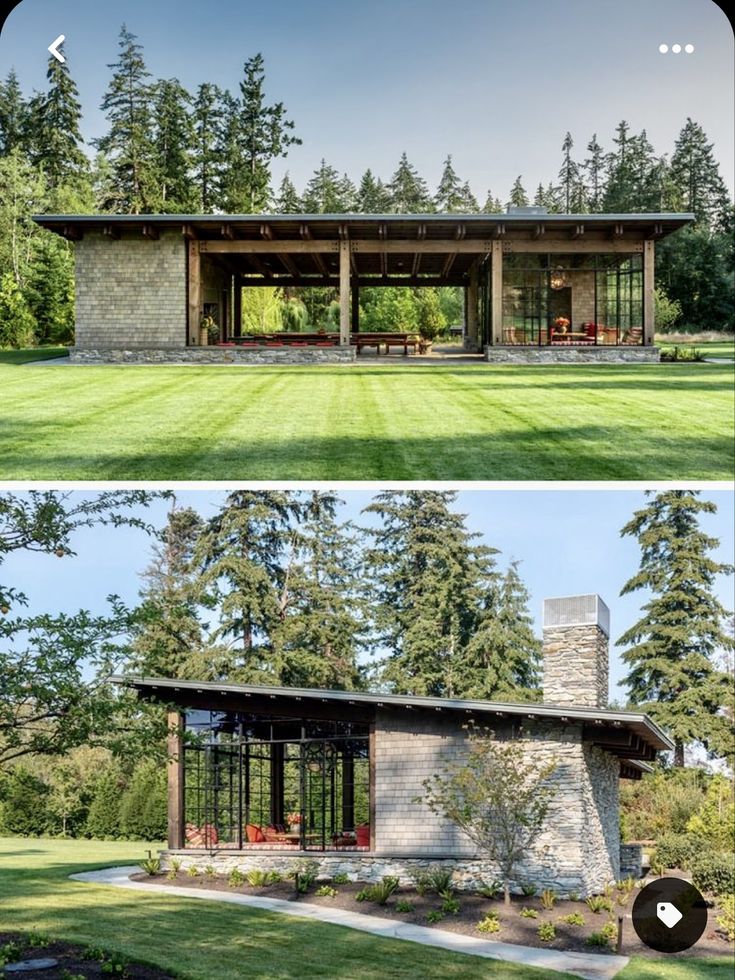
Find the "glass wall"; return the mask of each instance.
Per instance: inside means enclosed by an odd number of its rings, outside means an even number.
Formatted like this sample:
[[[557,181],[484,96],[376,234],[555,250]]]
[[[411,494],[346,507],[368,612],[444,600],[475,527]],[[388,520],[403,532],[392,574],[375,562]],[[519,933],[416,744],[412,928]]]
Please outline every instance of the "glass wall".
[[[369,726],[346,722],[255,716],[240,713],[193,711],[186,714],[186,736],[184,750],[184,813],[186,846],[205,848],[280,848],[289,850],[364,849],[369,848]]]
[[[560,345],[575,346],[643,344],[643,272],[641,255],[603,254],[560,254],[516,253],[503,256],[502,343],[510,345]]]

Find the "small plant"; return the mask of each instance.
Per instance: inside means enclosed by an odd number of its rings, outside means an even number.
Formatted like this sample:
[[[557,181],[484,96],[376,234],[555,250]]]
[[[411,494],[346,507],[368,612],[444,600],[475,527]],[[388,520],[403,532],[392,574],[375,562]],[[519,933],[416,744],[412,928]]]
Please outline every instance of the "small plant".
[[[66,969],[61,971],[60,980],[86,980],[85,976],[82,974],[73,973]]]
[[[581,913],[573,912],[562,917],[561,920],[567,924],[573,926],[585,926],[585,920]]]
[[[639,890],[644,888],[646,885],[646,879],[644,878],[640,878],[642,879],[638,879],[635,883],[635,888]]]
[[[172,872],[174,877],[175,877],[182,867],[182,863],[180,859],[172,858],[169,863],[169,872]]]
[[[536,885],[531,883],[523,883],[521,887],[522,894],[526,897],[532,897],[536,895],[538,890]]]
[[[618,892],[623,893],[627,896],[632,892],[636,884],[635,880],[631,875],[626,878],[622,879],[617,882],[617,888]]]
[[[350,879],[348,873],[341,872],[334,875],[332,879],[334,884],[345,884],[349,883]]]
[[[317,897],[335,897],[338,893],[337,889],[325,884],[321,886],[314,892]]]
[[[249,884],[254,887],[263,887],[271,883],[271,873],[272,872],[260,869],[253,869],[248,871],[245,876],[248,883]]]
[[[142,861],[139,865],[144,872],[150,876],[154,876],[161,872],[161,861],[160,857],[155,858],[151,857]]]
[[[415,889],[418,895],[422,897],[426,895],[431,888],[431,875],[425,871],[416,871],[411,874],[411,878]]]
[[[300,862],[296,869],[289,873],[288,877],[294,879],[296,890],[298,894],[306,894],[315,881],[317,877],[319,866],[317,860],[305,860]]]
[[[186,872],[188,877],[194,878],[200,876],[200,871],[196,865],[192,865],[188,867]]]
[[[501,927],[497,915],[490,913],[477,923],[476,927],[478,931],[488,934],[491,934],[499,932]]]
[[[46,934],[32,932],[29,934],[28,941],[29,945],[41,949],[48,947],[51,942],[51,940]]]
[[[228,887],[234,888],[242,886],[246,880],[245,876],[241,870],[234,868],[230,873],[228,879]]]
[[[484,883],[478,888],[478,892],[481,896],[492,900],[501,894],[503,890],[503,882],[494,879],[492,882]]]
[[[0,947],[0,968],[7,964],[19,961],[21,957],[21,949],[20,945],[14,942],[9,942]]]
[[[615,940],[617,936],[617,928],[615,922],[609,921],[598,931],[593,933],[587,938],[586,943],[591,946],[599,948],[609,948]]]
[[[572,902],[577,902],[580,900],[580,896],[579,892],[574,891],[570,891],[568,895],[568,900]]]
[[[439,868],[432,868],[429,873],[430,888],[440,896],[445,898],[451,896],[454,891],[452,871]]]
[[[666,870],[666,865],[661,861],[654,855],[651,861],[651,872],[659,877],[664,877]]]
[[[358,891],[355,896],[355,901],[360,902],[368,901],[370,897],[370,888],[365,888]]]
[[[399,885],[399,878],[391,876],[384,876],[381,881],[359,892],[356,898],[359,901],[369,901],[374,902],[380,905],[385,905],[390,897],[397,889]]]
[[[110,953],[108,958],[102,963],[101,972],[112,975],[121,976],[125,974],[128,963],[129,962],[118,953]]]
[[[520,915],[525,918],[538,918],[538,912],[536,909],[525,907],[520,910]]]
[[[538,938],[544,942],[552,942],[556,937],[556,930],[554,924],[549,922],[540,924],[537,931]]]
[[[269,884],[277,884],[283,880],[283,876],[279,872],[275,870],[271,870],[269,873]]]
[[[102,962],[106,959],[106,954],[104,950],[99,947],[93,946],[89,946],[82,952],[82,958],[86,960],[94,960]]]
[[[593,913],[598,914],[604,911],[608,912],[612,911],[612,904],[609,898],[603,895],[591,895],[586,900],[586,904]]]
[[[205,867],[204,872],[206,877],[211,879],[217,877],[217,869],[212,865],[210,864]]]
[[[717,924],[730,942],[735,940],[735,895],[730,894],[724,896],[719,902],[721,913],[715,917]]]
[[[556,893],[554,889],[545,889],[540,896],[540,902],[544,910],[552,910],[557,899]]]
[[[446,914],[458,915],[460,911],[460,903],[456,898],[450,897],[445,897],[441,907],[441,910]]]
[[[429,924],[433,924],[443,920],[445,917],[445,913],[440,910],[432,910],[426,914],[426,920]]]
[[[398,900],[395,905],[395,911],[399,913],[405,914],[410,913],[414,911],[414,906],[406,900]]]

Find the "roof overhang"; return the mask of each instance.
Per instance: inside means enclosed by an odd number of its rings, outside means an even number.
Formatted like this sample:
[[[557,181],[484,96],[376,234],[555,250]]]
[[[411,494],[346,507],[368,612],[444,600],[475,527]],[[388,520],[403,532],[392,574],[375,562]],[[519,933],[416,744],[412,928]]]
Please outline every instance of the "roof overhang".
[[[416,712],[418,716],[429,713],[457,714],[465,718],[524,720],[548,719],[582,726],[582,738],[625,760],[653,761],[658,751],[670,751],[675,746],[668,736],[645,714],[618,710],[575,707],[531,702],[525,704],[467,699],[456,699],[321,689],[233,684],[172,679],[131,677],[113,677],[113,681],[134,689],[142,699],[174,705],[183,709],[237,710],[263,714],[332,716],[336,714],[357,721],[372,722],[378,710],[391,709]]]

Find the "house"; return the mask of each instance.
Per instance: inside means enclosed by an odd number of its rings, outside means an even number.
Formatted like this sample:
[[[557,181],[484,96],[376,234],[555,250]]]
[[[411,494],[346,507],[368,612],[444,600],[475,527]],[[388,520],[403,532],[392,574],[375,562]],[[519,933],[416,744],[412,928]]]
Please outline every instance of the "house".
[[[143,699],[169,705],[170,755],[168,770],[169,835],[167,857],[176,856],[186,865],[207,863],[220,870],[274,869],[284,873],[305,857],[317,860],[321,874],[345,873],[366,882],[390,873],[405,880],[413,871],[437,864],[452,868],[462,888],[497,877],[497,871],[457,827],[431,812],[423,801],[423,780],[441,770],[443,759],[460,757],[466,749],[466,725],[470,720],[492,729],[497,738],[518,740],[538,760],[555,759],[554,794],[543,831],[518,878],[564,894],[574,891],[587,896],[635,869],[636,849],[627,849],[621,866],[618,791],[620,778],[637,779],[659,752],[673,749],[673,742],[644,714],[607,708],[609,611],[598,595],[545,599],[543,646],[543,703],[516,703],[147,678],[123,680]]]
[[[491,361],[647,361],[659,359],[654,343],[654,242],[695,220],[692,214],[550,214],[542,207],[510,208],[507,214],[339,215],[35,215],[35,222],[75,243],[76,281],[76,345],[70,353],[73,361],[296,363],[353,361],[358,350],[360,289],[369,286],[456,286],[465,290],[465,350]],[[339,331],[247,337],[242,332],[242,290],[249,287],[333,287],[339,298]]]

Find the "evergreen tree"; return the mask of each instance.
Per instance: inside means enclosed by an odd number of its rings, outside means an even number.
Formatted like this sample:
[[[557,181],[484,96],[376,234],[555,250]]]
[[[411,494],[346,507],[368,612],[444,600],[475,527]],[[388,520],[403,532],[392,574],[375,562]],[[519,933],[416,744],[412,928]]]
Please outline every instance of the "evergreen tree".
[[[358,213],[373,214],[384,214],[390,210],[390,195],[380,178],[375,178],[371,171],[368,167],[362,178],[357,193],[357,201],[356,205]]]
[[[121,799],[125,786],[125,781],[118,764],[112,763],[106,767],[96,782],[88,811],[85,828],[85,835],[92,838],[101,839],[114,839],[120,836],[120,821]]]
[[[221,98],[221,124],[219,134],[219,141],[216,154],[220,162],[219,173],[213,198],[215,208],[226,213],[242,213],[247,211],[248,189],[248,176],[242,150],[242,125],[239,101],[228,91],[223,91]]]
[[[137,38],[123,24],[119,42],[120,52],[118,61],[107,66],[114,72],[101,106],[110,124],[109,133],[94,142],[98,149],[109,157],[112,168],[112,199],[102,202],[104,207],[125,213],[151,212],[156,192],[154,153],[151,122],[151,89],[147,80],[150,76],[145,65],[141,46],[136,43]]]
[[[641,549],[640,570],[622,587],[621,596],[646,588],[652,596],[643,607],[643,615],[617,642],[628,647],[621,657],[629,668],[625,681],[632,705],[640,705],[670,733],[675,743],[674,765],[683,767],[685,746],[698,741],[707,747],[721,740],[722,728],[732,722],[718,712],[726,702],[729,678],[712,663],[717,650],[732,648],[733,640],[722,627],[727,613],[712,591],[716,576],[732,573],[732,567],[714,560],[709,554],[720,542],[700,531],[698,515],[717,512],[714,503],[700,500],[698,491],[675,490],[648,494],[651,501],[624,526],[620,534],[637,538]]]
[[[435,210],[441,213],[463,212],[465,203],[464,189],[452,165],[452,157],[450,153],[444,162],[442,174],[434,200]]]
[[[153,549],[153,560],[142,575],[145,585],[141,595],[142,603],[139,629],[133,640],[132,670],[144,676],[163,677],[190,677],[197,673],[193,665],[202,654],[204,642],[199,610],[202,599],[199,583],[199,570],[193,559],[195,547],[203,526],[201,519],[193,509],[179,507],[173,501],[166,523]]]
[[[0,277],[0,347],[22,348],[34,345],[36,323],[32,313],[20,288],[11,272],[5,272]]]
[[[409,162],[405,151],[401,156],[400,162],[387,187],[390,197],[390,212],[395,213],[427,213],[433,211],[433,204],[426,183],[413,166]]]
[[[69,243],[55,235],[38,235],[34,243],[34,251],[25,295],[29,310],[35,322],[35,340],[40,345],[55,343],[67,344],[74,341],[74,255]]]
[[[713,229],[728,231],[732,225],[732,207],[725,183],[720,175],[719,166],[714,156],[713,144],[709,142],[702,127],[688,118],[677,139],[670,166],[670,177],[677,196],[676,206],[696,215],[698,221]]]
[[[509,202],[509,206],[516,207],[521,207],[528,206],[529,202],[528,197],[522,183],[522,177],[519,175],[516,179],[511,190]]]
[[[571,151],[574,144],[571,133],[567,132],[563,141],[562,150],[564,154],[564,160],[559,175],[559,180],[563,206],[565,213],[577,213],[573,209],[573,203],[579,203],[579,189],[580,179],[579,166],[572,158]]]
[[[49,808],[49,797],[50,791],[48,785],[23,766],[16,766],[0,783],[0,835],[17,835],[23,837],[40,836],[48,834],[52,828],[53,818]]]
[[[375,648],[389,650],[379,666],[379,680],[393,692],[449,697],[464,689],[466,652],[478,622],[478,597],[486,593],[494,580],[494,550],[474,543],[475,536],[464,527],[464,516],[449,510],[457,494],[433,491],[381,492],[364,511],[379,517],[379,527],[366,529],[374,544],[366,552],[368,584],[375,611]]]
[[[35,100],[31,116],[33,151],[34,162],[42,168],[52,188],[63,182],[86,176],[90,164],[82,148],[83,142],[80,129],[81,109],[76,86],[69,71],[68,60],[62,64],[52,55],[48,60],[47,77],[49,85],[48,91]]]
[[[284,214],[295,213],[300,213],[304,210],[302,202],[298,195],[296,188],[287,172],[282,179],[276,199],[275,204],[275,212]]]
[[[303,205],[306,213],[315,214],[343,213],[349,210],[349,206],[345,198],[345,186],[337,171],[322,159],[318,168],[314,172],[305,189],[303,197]]]
[[[723,329],[732,331],[735,327],[735,283],[732,276],[733,260],[733,244],[731,236],[719,233],[713,234],[705,227],[694,226],[685,228],[656,245],[656,283],[666,291],[670,299],[680,304],[683,323],[695,325],[703,329]]]
[[[207,214],[214,211],[217,205],[218,197],[217,192],[220,175],[221,161],[219,151],[222,140],[222,114],[223,110],[222,93],[218,86],[210,83],[204,83],[199,86],[192,108],[193,146],[192,160],[193,175],[198,203],[196,209]]]
[[[488,189],[484,205],[483,204],[482,213],[503,213],[503,207],[500,199],[494,196],[493,195],[490,189]]]
[[[264,60],[260,53],[246,61],[244,68],[244,77],[240,84],[241,98],[239,104],[239,144],[244,182],[241,200],[232,203],[239,205],[234,210],[238,212],[260,213],[267,205],[270,182],[270,165],[275,158],[286,157],[290,146],[301,144],[302,140],[292,134],[295,124],[286,117],[286,109],[282,102],[266,105],[264,89],[265,81]]]
[[[157,188],[157,209],[165,213],[192,213],[196,207],[196,193],[192,175],[192,164],[190,148],[194,140],[193,122],[188,110],[192,99],[176,79],[160,80],[154,88],[152,119],[154,128],[153,159]]]
[[[347,173],[344,173],[339,181],[339,194],[342,207],[342,213],[355,213],[357,209],[357,189]]]
[[[27,147],[27,126],[28,106],[22,94],[15,70],[11,69],[4,82],[0,81],[0,155],[10,154],[13,150],[24,151]]]
[[[122,836],[131,839],[154,841],[165,839],[167,832],[167,804],[166,771],[157,761],[145,761],[136,767],[129,784],[120,801],[120,829]]]
[[[462,213],[479,213],[479,204],[470,187],[469,182],[464,182],[460,190],[460,208]]]
[[[602,148],[597,140],[596,132],[587,145],[588,156],[583,165],[586,184],[586,195],[590,211],[595,214],[601,210],[605,187],[604,183],[605,165],[605,155]]]

